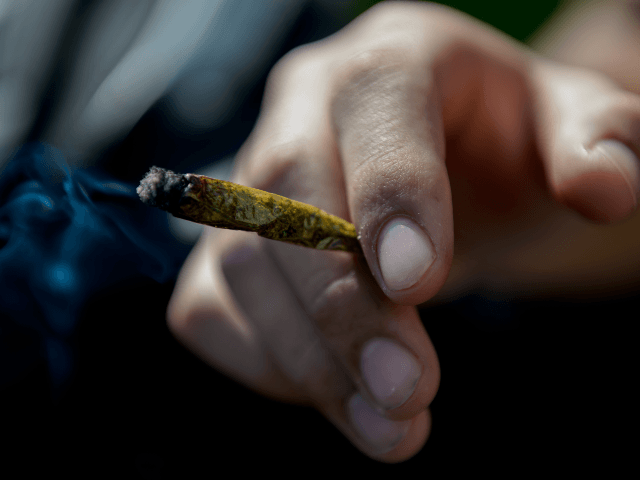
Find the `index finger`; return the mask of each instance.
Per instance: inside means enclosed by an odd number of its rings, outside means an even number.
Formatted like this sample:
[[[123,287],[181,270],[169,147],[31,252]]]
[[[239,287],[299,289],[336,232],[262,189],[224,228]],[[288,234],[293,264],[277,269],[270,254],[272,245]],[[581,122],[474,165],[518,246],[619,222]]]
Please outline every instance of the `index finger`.
[[[526,164],[517,158],[530,138],[526,113],[528,55],[502,35],[444,8],[414,4],[388,4],[371,10],[344,31],[342,60],[334,66],[331,109],[348,195],[349,211],[362,239],[363,249],[373,274],[386,295],[396,303],[414,305],[427,301],[439,291],[449,274],[454,246],[452,198],[444,148],[461,145],[467,150],[446,157],[496,158],[495,164],[485,162],[484,175],[508,186],[510,178],[527,178]]]
[[[364,260],[347,253],[318,251],[266,241],[260,246],[273,260],[273,267],[260,270],[282,272],[284,279],[280,288],[272,289],[274,281],[262,276],[260,284],[271,293],[257,295],[247,286],[255,284],[260,255],[244,255],[252,259],[240,269],[230,253],[223,261],[223,270],[235,297],[251,311],[244,312],[257,324],[267,317],[271,326],[280,319],[281,331],[290,334],[294,329],[285,327],[284,323],[311,322],[344,364],[359,393],[343,400],[345,409],[352,412],[350,420],[340,405],[321,403],[317,406],[344,432],[357,431],[374,445],[367,453],[379,452],[381,438],[370,438],[383,420],[377,420],[373,428],[371,417],[356,417],[368,408],[378,416],[397,421],[412,419],[412,426],[406,438],[383,458],[395,462],[413,454],[426,440],[428,425],[425,409],[434,397],[439,383],[439,367],[435,351],[414,308],[395,305],[386,297],[372,277]],[[291,54],[270,76],[260,120],[250,139],[239,155],[234,181],[309,203],[340,217],[350,220],[342,176],[342,169],[330,119],[327,98],[326,66],[311,48]],[[287,342],[303,352],[313,350],[309,334]],[[288,296],[287,290],[293,290],[293,298],[284,305],[276,297]]]

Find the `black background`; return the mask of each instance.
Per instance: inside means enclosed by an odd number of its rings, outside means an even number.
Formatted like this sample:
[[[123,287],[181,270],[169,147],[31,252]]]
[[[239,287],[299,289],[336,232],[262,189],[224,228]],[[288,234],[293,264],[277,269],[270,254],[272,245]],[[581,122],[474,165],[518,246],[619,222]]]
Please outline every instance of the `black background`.
[[[78,367],[72,387],[60,401],[50,402],[44,365],[32,371],[29,377],[2,395],[11,418],[4,434],[28,469],[45,465],[53,471],[136,473],[142,478],[168,478],[208,476],[233,468],[238,472],[276,472],[305,475],[320,469],[404,473],[420,471],[438,476],[460,473],[518,474],[534,470],[588,472],[595,467],[618,469],[631,458],[635,372],[635,341],[629,331],[636,298],[591,304],[560,302],[515,303],[486,300],[485,296],[471,296],[447,306],[421,310],[421,316],[438,353],[442,372],[441,387],[431,407],[434,427],[425,448],[411,460],[392,466],[372,461],[355,449],[333,426],[311,408],[283,404],[261,397],[205,365],[174,340],[162,319],[166,302],[158,301],[150,311],[146,298],[168,298],[173,285],[150,284],[109,292],[93,300],[77,333]]]

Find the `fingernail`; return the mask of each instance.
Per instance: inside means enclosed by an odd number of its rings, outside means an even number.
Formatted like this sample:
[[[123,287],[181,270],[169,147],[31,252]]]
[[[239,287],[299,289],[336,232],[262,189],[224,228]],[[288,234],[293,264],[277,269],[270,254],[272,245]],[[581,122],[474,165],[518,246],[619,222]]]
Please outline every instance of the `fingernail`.
[[[401,290],[411,287],[419,280],[435,259],[435,253],[431,242],[421,228],[407,217],[393,219],[382,229],[378,246],[378,258],[380,267],[385,284],[391,290]]]
[[[361,354],[361,372],[369,390],[382,407],[392,409],[404,403],[412,394],[421,375],[421,367],[412,354],[394,342],[390,340],[380,338],[369,341],[364,347]]]
[[[410,420],[399,422],[392,421],[381,416],[358,394],[354,394],[349,401],[348,405],[349,413],[353,425],[364,440],[378,453],[385,453],[391,450],[400,443],[407,433],[411,422]]]

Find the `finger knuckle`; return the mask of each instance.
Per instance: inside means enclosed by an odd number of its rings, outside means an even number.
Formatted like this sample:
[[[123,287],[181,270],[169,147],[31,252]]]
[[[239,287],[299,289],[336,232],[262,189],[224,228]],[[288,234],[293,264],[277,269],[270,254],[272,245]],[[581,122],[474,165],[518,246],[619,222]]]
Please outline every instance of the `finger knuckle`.
[[[429,15],[416,16],[413,7],[405,5],[389,5],[378,5],[369,11],[363,20],[354,27],[354,34],[344,37],[343,42],[351,44],[344,48],[340,61],[334,65],[335,77],[334,92],[350,91],[356,86],[359,90],[369,85],[385,85],[384,79],[395,78],[419,61],[419,45],[424,42],[425,32],[429,31]],[[362,35],[355,35],[358,31],[362,31]]]
[[[254,172],[252,186],[259,189],[294,198],[305,198],[309,192],[298,191],[308,184],[309,171],[306,159],[311,158],[309,143],[302,139],[285,139],[279,140],[270,138],[271,145],[265,145],[253,158],[249,169]]]
[[[207,326],[205,325],[214,318],[225,319],[225,313],[217,304],[210,302],[204,302],[191,292],[186,291],[183,287],[180,291],[175,292],[168,307],[166,315],[166,321],[168,329],[174,337],[185,343],[190,344],[197,339],[197,333]]]
[[[185,289],[183,284],[179,282],[174,290],[166,311],[166,320],[168,328],[173,335],[179,338],[184,338],[192,331],[193,315],[193,305],[188,298],[188,290]]]
[[[288,91],[289,85],[296,84],[308,83],[308,79],[317,78],[325,68],[323,50],[320,43],[314,43],[300,46],[293,49],[286,54],[274,65],[267,78],[263,103],[268,105],[277,100]]]
[[[402,62],[403,52],[399,52],[395,49],[377,49],[360,52],[346,62],[336,77],[331,103],[331,115],[334,125],[342,132],[369,132],[354,139],[366,151],[377,150],[381,143],[393,149],[401,117],[408,102],[409,85],[413,82],[411,75]],[[372,144],[370,139],[380,139]],[[396,132],[390,137],[385,133]]]
[[[410,108],[415,108],[415,102],[430,93],[434,86],[429,68],[417,55],[411,41],[405,42],[390,42],[384,45],[370,45],[354,52],[344,58],[334,69],[330,91],[330,112],[335,125],[341,128],[345,121],[350,122],[355,119],[362,119],[383,127],[397,120],[397,114]]]
[[[342,65],[337,70],[335,91],[340,92],[346,91],[350,93],[356,88],[360,90],[373,85],[377,87],[387,85],[389,79],[398,78],[403,68],[404,60],[408,55],[407,50],[396,45],[383,47],[372,47],[361,50],[346,58]]]
[[[201,322],[200,313],[204,311],[223,315],[219,300],[223,285],[220,281],[217,268],[218,262],[216,255],[216,249],[211,246],[215,243],[220,244],[219,236],[204,234],[196,245],[185,262],[180,273],[166,311],[166,319],[169,330],[179,338],[188,338],[196,330],[197,325]]]
[[[355,272],[351,271],[334,279],[321,289],[309,306],[309,315],[320,329],[325,337],[334,342],[344,342],[347,346],[353,338],[360,338],[366,336],[375,326],[375,319],[381,315],[382,300],[376,296],[372,296],[370,291],[363,285],[362,277]]]
[[[407,49],[408,53],[416,52],[416,45],[430,38],[435,38],[454,24],[460,23],[461,15],[453,10],[443,6],[427,2],[381,2],[370,9],[354,22],[352,29],[357,35],[353,36],[355,47],[362,46],[394,46]]]

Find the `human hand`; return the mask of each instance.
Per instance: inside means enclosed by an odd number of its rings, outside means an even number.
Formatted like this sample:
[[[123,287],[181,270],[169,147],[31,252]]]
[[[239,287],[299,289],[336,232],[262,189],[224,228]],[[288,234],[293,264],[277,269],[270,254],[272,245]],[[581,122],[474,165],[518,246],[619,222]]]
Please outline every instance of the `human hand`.
[[[303,201],[353,222],[361,235],[364,259],[346,253],[317,251],[268,241],[241,232],[207,229],[184,266],[168,310],[168,323],[178,338],[210,364],[260,393],[285,401],[314,405],[364,454],[384,462],[400,462],[420,451],[430,430],[429,405],[437,391],[440,373],[437,356],[414,306],[433,298],[444,286],[452,266],[454,243],[458,260],[451,291],[490,278],[531,287],[531,264],[552,279],[573,274],[572,265],[559,265],[534,246],[525,266],[513,261],[558,226],[565,238],[583,227],[567,207],[590,219],[613,223],[635,211],[640,174],[635,156],[640,125],[640,98],[619,89],[604,76],[548,62],[487,27],[450,10],[430,4],[380,4],[329,39],[295,50],[283,58],[270,75],[259,122],[237,157],[233,181]]]

